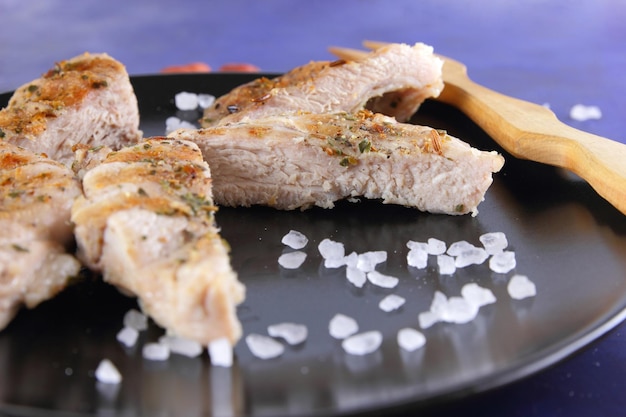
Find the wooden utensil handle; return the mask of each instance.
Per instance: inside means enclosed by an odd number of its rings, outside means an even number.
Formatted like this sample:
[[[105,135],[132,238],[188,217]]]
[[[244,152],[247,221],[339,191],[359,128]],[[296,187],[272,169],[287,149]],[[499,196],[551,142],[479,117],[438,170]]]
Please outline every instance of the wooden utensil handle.
[[[456,67],[446,72],[446,85],[438,100],[453,105],[462,111],[514,156],[568,169],[586,180],[595,190],[623,213],[626,214],[626,145],[621,143],[575,129],[559,121],[550,110],[542,106],[503,95],[473,82],[466,75],[463,69]]]

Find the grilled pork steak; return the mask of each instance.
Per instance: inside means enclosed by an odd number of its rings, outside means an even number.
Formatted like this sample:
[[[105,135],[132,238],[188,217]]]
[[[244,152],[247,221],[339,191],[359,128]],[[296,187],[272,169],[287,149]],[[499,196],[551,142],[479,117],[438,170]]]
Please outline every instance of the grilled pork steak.
[[[214,105],[205,110],[201,126],[206,127],[298,111],[317,113],[325,113],[342,111],[352,113],[364,108],[368,102],[371,110],[396,117],[400,121],[407,121],[426,98],[438,96],[443,88],[442,73],[442,61],[433,54],[433,48],[418,42],[413,46],[402,44],[391,44],[368,54],[366,58],[356,61],[313,62],[295,69],[275,79],[261,78],[236,88],[229,93],[217,99]]]
[[[106,54],[84,54],[59,63],[40,78],[24,85],[16,90],[7,107],[0,111],[0,137],[6,141],[38,153],[43,153],[50,157],[69,166],[74,158],[72,147],[79,143],[95,146],[104,145],[115,148],[138,141],[141,136],[137,101],[127,73],[123,65]]]
[[[76,167],[83,178],[84,196],[78,197],[72,208],[72,217],[81,260],[95,271],[102,271],[104,280],[137,296],[144,311],[163,327],[179,336],[195,340],[205,344],[216,338],[227,337],[233,344],[241,336],[241,326],[236,317],[235,306],[243,300],[245,290],[230,266],[228,250],[219,235],[214,221],[210,171],[196,144],[181,140],[152,138],[114,153],[104,149],[82,152]]]
[[[32,308],[55,295],[66,286],[68,279],[78,273],[80,264],[74,257],[66,253],[66,248],[73,244],[72,228],[69,222],[72,202],[81,192],[80,185],[69,168],[48,158],[0,140],[0,228],[2,232],[0,236],[0,329],[4,328],[14,316],[22,304]]]
[[[434,213],[460,214],[475,213],[492,181],[492,173],[499,171],[504,162],[502,156],[494,152],[482,152],[459,140],[433,128],[401,123],[392,118],[364,110],[354,114],[345,113],[325,114],[295,114],[262,118],[199,130],[181,129],[170,134],[172,138],[195,142],[200,148],[213,173],[213,189],[215,201],[220,205],[235,206],[266,205],[286,210],[316,206],[331,208],[338,199],[362,196],[372,199],[382,199],[384,203],[399,204]]]

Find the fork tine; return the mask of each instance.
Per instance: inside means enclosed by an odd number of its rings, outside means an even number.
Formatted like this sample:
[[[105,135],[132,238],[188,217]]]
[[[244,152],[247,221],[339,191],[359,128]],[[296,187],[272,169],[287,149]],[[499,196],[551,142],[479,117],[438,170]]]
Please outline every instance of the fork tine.
[[[331,53],[341,59],[352,61],[357,61],[362,59],[368,55],[369,52],[351,48],[339,47],[331,47],[327,48]]]
[[[327,48],[332,54],[341,59],[349,61],[357,61],[362,59],[368,55],[368,52],[350,48],[338,47],[331,47]]]
[[[372,50],[376,50],[388,45],[390,44],[386,42],[375,41],[365,40],[362,43],[365,48]]]

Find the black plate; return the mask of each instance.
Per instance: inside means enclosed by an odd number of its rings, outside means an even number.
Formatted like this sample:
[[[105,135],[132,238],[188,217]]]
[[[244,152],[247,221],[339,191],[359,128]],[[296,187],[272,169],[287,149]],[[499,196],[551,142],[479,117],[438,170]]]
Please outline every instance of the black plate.
[[[329,416],[421,406],[494,388],[532,374],[560,360],[615,327],[626,315],[626,218],[596,194],[586,183],[557,169],[506,156],[507,163],[489,191],[477,217],[433,215],[374,201],[338,204],[335,209],[283,212],[265,208],[221,208],[216,218],[232,248],[232,264],[247,287],[247,298],[238,311],[245,332],[265,333],[268,325],[286,320],[308,324],[309,337],[303,346],[288,347],[282,357],[265,361],[254,358],[242,341],[236,347],[236,362],[232,369],[211,367],[207,355],[193,359],[174,355],[167,363],[142,360],[140,345],[155,339],[163,332],[154,325],[141,336],[139,346],[126,350],[114,339],[126,311],[137,304],[92,276],[32,311],[23,310],[0,336],[0,410],[22,415],[109,415]],[[449,243],[465,239],[477,244],[480,233],[504,231],[517,257],[517,270],[504,275],[491,273],[486,265],[467,267],[453,276],[438,276],[433,266],[421,271],[406,267],[406,241],[436,237]],[[133,77],[146,135],[163,135],[166,117],[176,114],[173,95],[184,90],[218,95],[251,78],[248,74],[213,74]],[[411,354],[399,349],[394,335],[402,327],[418,327],[417,315],[427,309],[437,288],[452,297],[469,281],[492,289],[499,301],[481,309],[477,318],[468,324],[438,324],[423,331],[428,339],[424,348]],[[387,250],[390,257],[380,270],[402,278],[397,290],[385,290],[367,286],[359,291],[344,279],[341,270],[324,269],[315,246],[326,237],[344,242],[348,251]],[[363,357],[349,356],[328,334],[328,320],[338,311],[357,318],[363,330],[377,329],[384,333],[383,345],[377,352]],[[482,149],[499,149],[483,132],[456,110],[436,102],[427,102],[414,120],[442,128]],[[276,261],[284,249],[280,238],[292,228],[309,236],[308,257],[301,270],[282,271]],[[507,296],[506,284],[513,272],[526,275],[537,285],[537,297],[516,301]],[[110,358],[124,374],[121,386],[108,386],[97,383],[93,372],[101,359]],[[390,291],[406,296],[407,302],[398,312],[385,313],[378,309],[377,302]]]

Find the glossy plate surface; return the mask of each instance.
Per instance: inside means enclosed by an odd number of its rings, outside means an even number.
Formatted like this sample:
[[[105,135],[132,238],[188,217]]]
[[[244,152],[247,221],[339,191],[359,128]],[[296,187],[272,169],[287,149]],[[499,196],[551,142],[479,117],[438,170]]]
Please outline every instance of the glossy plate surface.
[[[526,161],[518,161],[506,155],[505,169],[497,174],[477,217],[434,215],[372,201],[338,203],[335,209],[282,212],[266,208],[221,208],[216,216],[224,237],[232,247],[232,264],[247,287],[247,298],[238,311],[245,332],[266,334],[268,325],[286,321],[307,324],[309,333],[305,344],[287,348],[281,357],[266,361],[254,358],[243,341],[236,346],[236,363],[231,369],[212,367],[206,354],[194,359],[174,355],[166,363],[142,360],[141,345],[156,340],[163,331],[154,325],[141,335],[138,346],[127,350],[114,339],[126,311],[137,304],[92,276],[30,312],[23,309],[7,329],[0,333],[0,411],[21,415],[114,415],[327,416],[421,407],[444,399],[448,400],[497,387],[537,372],[583,347],[618,324],[626,315],[626,218],[597,195],[587,184],[559,170]],[[463,268],[452,276],[439,276],[432,258],[424,271],[406,266],[407,240],[424,241],[432,236],[450,243],[464,239],[477,245],[481,233],[503,231],[517,257],[517,269],[504,275],[492,273],[486,264]],[[164,134],[166,118],[177,114],[172,98],[180,90],[219,95],[252,78],[244,73],[133,77],[142,117],[142,128],[146,136]],[[476,319],[466,324],[439,323],[423,331],[427,341],[425,347],[412,353],[399,349],[395,334],[403,327],[419,328],[417,315],[429,308],[435,289],[453,297],[470,281],[492,290],[498,301],[481,309]],[[368,285],[359,290],[346,281],[344,269],[325,269],[316,245],[326,237],[345,243],[346,251],[388,250],[388,260],[378,270],[401,279],[393,291]],[[414,121],[444,129],[482,149],[499,149],[484,133],[455,109],[430,101],[421,108]],[[380,330],[385,337],[379,351],[365,356],[349,356],[328,333],[328,321],[338,312],[357,318],[361,330]],[[283,270],[276,261],[285,249],[281,237],[294,228],[309,237],[306,263],[296,271]],[[537,296],[523,300],[511,300],[505,287],[514,273],[526,275],[536,284]],[[97,383],[93,372],[102,358],[110,358],[121,371],[124,380],[118,387]],[[406,304],[396,312],[384,313],[377,303],[390,292],[406,297]],[[5,93],[0,99],[3,106],[10,96]],[[192,120],[199,115],[177,113]]]

